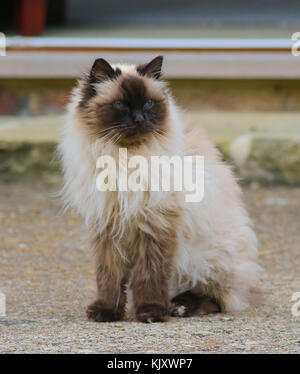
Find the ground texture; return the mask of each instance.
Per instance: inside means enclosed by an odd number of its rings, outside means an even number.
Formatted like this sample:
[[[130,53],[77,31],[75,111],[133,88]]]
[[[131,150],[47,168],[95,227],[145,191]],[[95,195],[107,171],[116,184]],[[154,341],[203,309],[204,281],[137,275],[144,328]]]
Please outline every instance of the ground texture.
[[[291,299],[293,292],[300,292],[300,189],[279,187],[275,188],[258,187],[246,188],[244,198],[260,241],[260,260],[265,270],[261,284],[266,299],[261,307],[237,314],[218,314],[200,318],[176,319],[164,324],[145,324],[133,322],[101,323],[87,322],[85,315],[85,307],[95,296],[93,257],[84,240],[84,231],[78,218],[72,212],[60,213],[61,204],[53,195],[53,187],[40,186],[33,182],[29,184],[4,184],[0,186],[0,291],[6,295],[7,315],[0,318],[0,353],[245,353],[300,353],[300,317],[293,317],[291,310],[293,303]]]

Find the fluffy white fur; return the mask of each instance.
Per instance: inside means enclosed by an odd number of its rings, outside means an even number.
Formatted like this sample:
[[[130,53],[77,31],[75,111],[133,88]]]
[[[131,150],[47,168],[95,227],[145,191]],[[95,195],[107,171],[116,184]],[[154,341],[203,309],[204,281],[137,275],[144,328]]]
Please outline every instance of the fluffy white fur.
[[[205,173],[204,199],[198,203],[187,203],[180,192],[174,208],[181,210],[183,217],[181,230],[179,234],[179,247],[176,259],[176,269],[170,282],[169,291],[171,297],[191,288],[204,290],[209,294],[222,300],[223,309],[227,311],[243,310],[249,306],[250,290],[258,281],[260,268],[257,263],[256,236],[252,230],[250,221],[241,203],[240,190],[229,167],[221,161],[218,152],[212,143],[207,140],[203,131],[197,126],[188,128],[181,117],[180,111],[174,103],[172,98],[168,93],[169,109],[169,125],[173,130],[168,140],[164,142],[154,141],[150,146],[142,145],[134,154],[140,154],[146,157],[165,154],[171,156],[193,154],[204,155]],[[74,91],[63,126],[62,140],[59,149],[61,155],[65,179],[63,194],[66,204],[75,208],[84,218],[88,225],[97,225],[100,233],[109,223],[113,222],[112,233],[118,252],[126,262],[126,234],[131,227],[138,224],[137,220],[138,214],[155,215],[156,209],[168,208],[170,203],[174,204],[174,200],[168,199],[168,192],[99,192],[96,187],[96,178],[99,171],[96,170],[96,160],[100,155],[107,154],[117,157],[118,147],[100,139],[92,143],[82,128],[83,124],[79,122],[76,110],[80,98],[80,84]],[[122,72],[136,73],[134,67],[119,65]],[[156,81],[157,88],[164,88],[164,82]],[[115,213],[114,209],[116,200],[120,208],[119,213]],[[101,91],[101,83],[96,87]],[[128,155],[133,153],[129,148]]]

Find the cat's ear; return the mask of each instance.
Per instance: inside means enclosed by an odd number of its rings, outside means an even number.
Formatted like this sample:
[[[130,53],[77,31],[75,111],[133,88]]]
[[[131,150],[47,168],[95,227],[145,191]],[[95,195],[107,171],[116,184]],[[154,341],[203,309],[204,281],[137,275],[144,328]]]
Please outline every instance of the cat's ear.
[[[146,75],[153,78],[157,79],[160,77],[161,73],[162,66],[163,60],[163,56],[158,56],[155,58],[147,64],[141,65],[140,64],[137,68],[138,73],[142,75]]]
[[[105,60],[101,58],[97,59],[96,59],[91,69],[90,74],[90,83],[98,83],[105,80],[112,79],[119,75],[119,69],[114,70],[109,63]]]
[[[93,85],[95,83],[99,83],[110,79],[114,79],[121,74],[121,71],[118,67],[114,70],[111,66],[106,60],[100,58],[96,59],[91,69],[89,74],[83,87],[82,94],[82,98],[79,105],[83,108],[89,100],[97,94],[96,89]]]

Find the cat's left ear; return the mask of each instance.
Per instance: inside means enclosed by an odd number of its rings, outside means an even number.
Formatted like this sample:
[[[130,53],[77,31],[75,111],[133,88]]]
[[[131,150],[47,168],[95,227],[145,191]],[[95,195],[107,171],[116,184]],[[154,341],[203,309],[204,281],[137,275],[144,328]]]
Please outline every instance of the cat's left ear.
[[[160,78],[163,60],[163,56],[158,56],[155,58],[147,64],[141,65],[140,64],[137,68],[138,73],[142,75],[146,75],[153,78],[158,79]]]

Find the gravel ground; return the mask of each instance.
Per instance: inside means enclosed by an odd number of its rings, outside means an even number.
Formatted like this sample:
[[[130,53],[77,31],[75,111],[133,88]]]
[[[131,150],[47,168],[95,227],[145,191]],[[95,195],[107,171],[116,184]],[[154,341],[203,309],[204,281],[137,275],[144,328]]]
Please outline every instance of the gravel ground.
[[[85,306],[94,298],[95,290],[93,260],[91,253],[84,243],[84,231],[78,218],[71,212],[64,214],[60,213],[61,203],[51,195],[53,188],[31,184],[16,184],[0,185],[0,290],[7,295],[7,316],[0,318],[0,353],[7,353],[246,353],[300,353],[299,317],[293,317],[291,311],[292,304],[291,297],[294,292],[300,292],[300,189],[280,187],[273,188],[257,187],[245,188],[245,202],[254,221],[256,231],[260,240],[260,258],[265,270],[261,286],[266,297],[264,303],[259,308],[236,314],[222,314],[186,319],[174,319],[168,323],[148,325],[134,322],[98,323],[87,322],[85,315]]]

